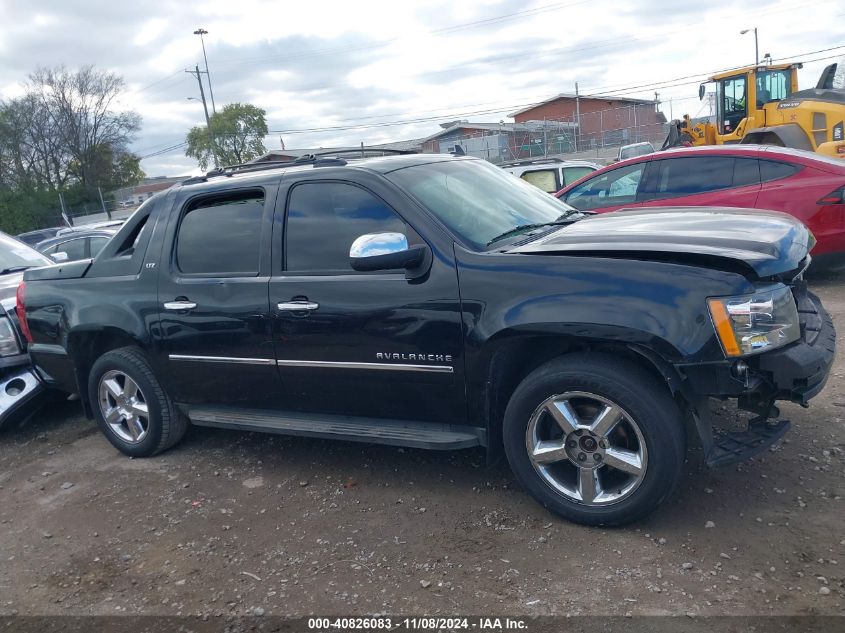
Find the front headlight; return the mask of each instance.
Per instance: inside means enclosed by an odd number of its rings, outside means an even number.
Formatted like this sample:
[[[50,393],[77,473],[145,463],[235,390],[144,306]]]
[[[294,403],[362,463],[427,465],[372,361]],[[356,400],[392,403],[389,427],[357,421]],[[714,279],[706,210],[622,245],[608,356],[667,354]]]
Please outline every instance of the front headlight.
[[[11,324],[8,317],[0,317],[0,356],[10,356],[20,354],[21,350]]]
[[[721,344],[726,355],[730,357],[742,356],[767,351],[790,343],[800,339],[800,329],[797,310],[790,288],[783,286],[767,289],[763,289],[751,295],[708,299],[708,307]]]

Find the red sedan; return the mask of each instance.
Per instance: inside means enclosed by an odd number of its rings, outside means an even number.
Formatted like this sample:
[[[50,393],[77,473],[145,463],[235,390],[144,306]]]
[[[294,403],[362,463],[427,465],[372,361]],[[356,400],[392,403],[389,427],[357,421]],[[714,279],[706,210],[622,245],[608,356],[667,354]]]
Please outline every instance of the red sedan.
[[[845,263],[845,161],[803,151],[771,146],[733,145],[713,147],[678,148],[625,160],[599,170],[562,189],[556,195],[577,209],[604,212],[627,208],[658,206],[722,206],[783,211],[803,221],[815,235],[817,243],[812,253],[816,262]]]

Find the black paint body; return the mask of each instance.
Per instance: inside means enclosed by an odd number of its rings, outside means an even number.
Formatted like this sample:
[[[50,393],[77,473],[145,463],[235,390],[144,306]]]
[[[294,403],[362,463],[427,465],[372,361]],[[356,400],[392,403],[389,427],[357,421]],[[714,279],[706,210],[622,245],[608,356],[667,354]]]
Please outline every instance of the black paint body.
[[[803,226],[784,215],[755,212],[753,235],[726,232],[726,221],[747,225],[747,217],[732,212],[702,214],[692,227],[682,211],[628,212],[591,217],[522,245],[504,242],[499,249],[472,251],[386,176],[391,170],[426,161],[461,160],[425,155],[262,171],[177,186],[143,205],[95,260],[27,271],[25,299],[29,325],[35,340],[30,353],[46,380],[63,390],[85,394],[89,368],[100,353],[127,344],[145,349],[166,389],[178,403],[340,414],[481,427],[494,439],[509,395],[521,378],[544,361],[572,350],[601,349],[638,359],[691,401],[697,396],[742,397],[748,385],[733,377],[707,310],[707,297],[748,294],[760,283],[791,282],[807,254],[811,238]],[[428,246],[424,274],[410,275],[404,271],[337,275],[290,275],[283,269],[285,213],[290,187],[296,183],[323,180],[347,182],[366,188],[399,213],[410,227],[409,241]],[[262,189],[265,195],[259,274],[250,278],[181,276],[173,262],[174,238],[182,208],[198,196],[239,189]],[[386,355],[403,363],[420,355],[449,356],[450,372],[419,372],[277,365],[277,361],[380,363]],[[753,387],[773,397],[799,399],[795,389],[811,380],[823,384],[831,360],[819,354],[775,384],[769,379]],[[302,314],[276,311],[276,304],[297,299],[319,302],[319,310]],[[171,360],[170,355],[257,359],[265,365]],[[198,303],[195,311],[163,311],[162,304],[180,298]],[[115,253],[145,220],[133,251],[116,258]],[[792,352],[786,349],[747,359],[753,373],[763,357]],[[636,227],[649,226],[647,240]]]

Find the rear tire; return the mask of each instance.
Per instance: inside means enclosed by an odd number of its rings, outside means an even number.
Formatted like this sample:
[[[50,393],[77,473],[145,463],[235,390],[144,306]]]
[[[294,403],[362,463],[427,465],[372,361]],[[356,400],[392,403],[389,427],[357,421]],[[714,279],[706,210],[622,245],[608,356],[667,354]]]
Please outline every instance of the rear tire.
[[[173,446],[184,436],[188,426],[187,419],[180,413],[155,376],[148,360],[140,349],[133,347],[124,347],[106,353],[95,362],[89,375],[88,396],[99,427],[110,442],[124,454],[134,457],[152,456]]]
[[[559,358],[542,365],[526,377],[513,393],[505,413],[503,435],[505,452],[516,478],[544,506],[571,521],[587,525],[621,525],[635,521],[649,514],[670,496],[680,482],[685,452],[685,436],[681,413],[663,382],[633,362],[598,353],[576,353]]]

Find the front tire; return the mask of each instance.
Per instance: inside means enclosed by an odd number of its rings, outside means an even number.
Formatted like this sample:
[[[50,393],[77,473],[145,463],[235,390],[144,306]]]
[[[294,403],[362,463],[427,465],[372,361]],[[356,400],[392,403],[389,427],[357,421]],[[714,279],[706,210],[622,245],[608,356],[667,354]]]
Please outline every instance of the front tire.
[[[517,479],[544,506],[573,522],[589,525],[622,525],[645,517],[671,495],[680,480],[685,450],[685,438],[681,414],[665,384],[633,362],[598,353],[578,353],[555,359],[536,369],[514,391],[506,409],[503,432],[505,452]]]
[[[88,396],[99,427],[110,442],[124,454],[134,457],[148,457],[172,447],[183,437],[187,429],[187,421],[175,406],[155,376],[148,360],[140,349],[133,347],[124,347],[106,353],[95,362],[89,375]]]

